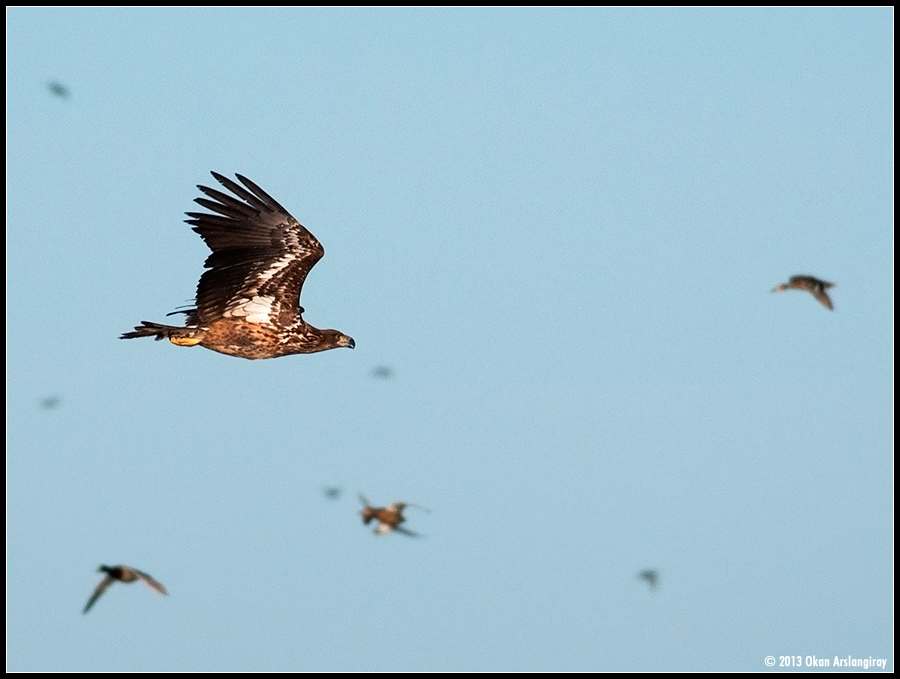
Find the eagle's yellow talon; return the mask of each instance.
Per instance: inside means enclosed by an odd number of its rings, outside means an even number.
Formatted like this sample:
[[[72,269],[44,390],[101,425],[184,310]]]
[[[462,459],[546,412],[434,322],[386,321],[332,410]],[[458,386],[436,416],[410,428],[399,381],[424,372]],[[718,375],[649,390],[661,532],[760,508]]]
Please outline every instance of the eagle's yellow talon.
[[[202,340],[195,338],[187,338],[169,337],[171,343],[181,346],[193,346],[199,344]]]

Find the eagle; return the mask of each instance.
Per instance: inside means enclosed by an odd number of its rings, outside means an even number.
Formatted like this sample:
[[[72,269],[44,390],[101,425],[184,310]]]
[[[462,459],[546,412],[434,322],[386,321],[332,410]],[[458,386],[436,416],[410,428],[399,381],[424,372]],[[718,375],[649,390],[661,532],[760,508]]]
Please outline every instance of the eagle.
[[[355,348],[354,339],[336,330],[315,328],[302,319],[304,309],[299,303],[302,286],[310,270],[324,256],[324,249],[316,237],[255,183],[240,174],[235,174],[241,184],[213,171],[212,176],[236,197],[202,185],[197,187],[206,197],[197,197],[195,202],[214,213],[187,212],[187,222],[203,239],[212,252],[205,261],[206,270],[199,280],[194,307],[173,313],[185,313],[185,326],[171,326],[148,321],[121,335],[120,339],[154,337],[157,341],[166,338],[178,346],[199,345],[224,354],[253,360],[318,352],[340,347]]]
[[[161,594],[166,595],[167,592],[163,585],[144,572],[138,570],[127,566],[122,565],[110,566],[102,565],[98,568],[98,572],[104,572],[106,575],[97,586],[82,612],[86,614],[97,600],[114,581],[119,581],[125,583],[130,583],[140,580],[144,582],[153,589]]]
[[[826,290],[836,285],[830,282],[824,281],[809,275],[796,275],[791,277],[787,283],[780,284],[773,288],[772,292],[782,292],[788,289],[795,289],[808,291],[824,306],[829,310],[833,310],[833,304]]]

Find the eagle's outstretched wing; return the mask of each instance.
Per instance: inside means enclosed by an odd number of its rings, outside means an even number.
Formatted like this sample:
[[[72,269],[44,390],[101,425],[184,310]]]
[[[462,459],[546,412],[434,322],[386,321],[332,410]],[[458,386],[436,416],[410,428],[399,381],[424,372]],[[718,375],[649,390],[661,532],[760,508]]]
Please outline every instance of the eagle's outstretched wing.
[[[236,175],[243,186],[220,174],[212,172],[216,180],[238,198],[204,186],[197,186],[209,198],[199,197],[194,201],[216,214],[193,212],[186,213],[191,219],[185,220],[204,240],[212,251],[205,263],[206,269],[198,283],[195,309],[188,313],[189,321],[198,325],[205,325],[222,318],[233,318],[260,323],[268,323],[284,327],[292,324],[302,312],[299,302],[302,286],[310,270],[324,254],[324,249],[317,239],[276,201],[252,181],[240,175]]]

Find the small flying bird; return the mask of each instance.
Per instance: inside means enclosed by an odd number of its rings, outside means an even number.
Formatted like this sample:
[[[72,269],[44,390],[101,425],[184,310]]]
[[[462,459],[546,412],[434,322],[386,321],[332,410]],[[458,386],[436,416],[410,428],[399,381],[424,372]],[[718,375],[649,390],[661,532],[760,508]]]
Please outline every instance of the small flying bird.
[[[106,575],[97,586],[87,603],[83,611],[86,614],[96,601],[115,580],[125,583],[130,583],[141,580],[160,594],[166,595],[167,593],[163,585],[144,572],[138,570],[124,565],[110,566],[102,565],[98,568],[98,572],[105,572]]]
[[[69,89],[65,86],[57,81],[52,81],[47,84],[48,89],[51,93],[56,96],[63,99],[68,99],[70,95]]]
[[[43,408],[48,410],[52,410],[58,407],[61,403],[60,397],[56,396],[49,396],[41,399],[40,403]]]
[[[340,498],[341,494],[341,488],[337,487],[328,487],[323,489],[324,494],[328,499],[335,500]]]
[[[413,507],[417,506],[402,502],[395,502],[386,507],[380,508],[373,507],[361,493],[359,497],[364,506],[360,513],[364,524],[368,524],[373,520],[378,521],[373,533],[383,535],[395,531],[410,537],[420,537],[419,534],[399,526],[406,520],[401,513],[407,505]]]
[[[645,580],[648,584],[651,590],[655,590],[657,588],[659,579],[659,574],[657,570],[652,569],[648,569],[640,572],[638,576],[640,579]]]
[[[393,371],[390,367],[385,365],[381,365],[374,368],[371,372],[372,376],[376,378],[383,379],[390,379],[393,375]]]
[[[189,212],[187,221],[213,251],[203,264],[207,269],[199,280],[194,308],[174,312],[186,315],[184,327],[144,321],[132,331],[121,335],[121,339],[153,337],[157,340],[167,339],[179,346],[199,345],[224,354],[253,360],[318,352],[340,347],[355,348],[354,339],[336,330],[315,328],[301,317],[305,310],[299,304],[302,287],[309,272],[325,253],[317,239],[276,201],[253,182],[238,174],[239,183],[212,171],[214,178],[237,197],[203,186],[197,188],[208,197],[195,198],[195,202],[216,214]]]
[[[818,279],[812,276],[804,275],[796,275],[791,277],[787,283],[780,284],[773,288],[772,292],[782,292],[788,289],[795,289],[808,291],[824,306],[830,310],[833,310],[833,305],[831,300],[826,292],[828,288],[834,287],[835,284]]]

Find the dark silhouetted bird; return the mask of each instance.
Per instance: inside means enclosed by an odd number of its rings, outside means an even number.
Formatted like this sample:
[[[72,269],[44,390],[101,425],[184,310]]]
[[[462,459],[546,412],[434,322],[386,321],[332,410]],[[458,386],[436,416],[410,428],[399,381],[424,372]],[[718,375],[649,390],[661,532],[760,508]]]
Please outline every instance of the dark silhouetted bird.
[[[796,275],[791,277],[787,283],[780,284],[773,288],[772,292],[782,292],[789,289],[794,289],[808,291],[824,306],[830,310],[833,310],[833,305],[831,300],[826,292],[827,289],[834,287],[833,283],[827,282],[808,275]]]
[[[98,568],[98,572],[104,572],[106,575],[97,586],[84,608],[83,613],[87,613],[96,601],[114,581],[119,581],[125,583],[130,583],[140,580],[161,594],[166,595],[167,593],[163,585],[144,572],[138,570],[124,565],[110,566],[102,565]]]
[[[52,410],[58,407],[61,403],[61,399],[57,396],[49,396],[41,399],[40,403],[43,408],[48,410]]]
[[[382,365],[374,368],[371,373],[373,377],[381,379],[390,379],[393,375],[393,370],[388,366]]]
[[[47,84],[48,89],[53,95],[63,99],[68,99],[70,95],[69,89],[65,86],[57,81],[52,81]]]
[[[647,569],[642,571],[638,575],[639,578],[647,582],[650,588],[650,589],[654,590],[658,587],[659,577],[658,571],[651,569]]]

